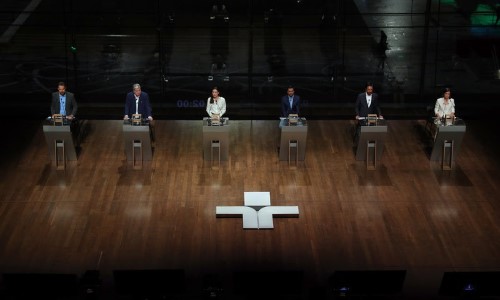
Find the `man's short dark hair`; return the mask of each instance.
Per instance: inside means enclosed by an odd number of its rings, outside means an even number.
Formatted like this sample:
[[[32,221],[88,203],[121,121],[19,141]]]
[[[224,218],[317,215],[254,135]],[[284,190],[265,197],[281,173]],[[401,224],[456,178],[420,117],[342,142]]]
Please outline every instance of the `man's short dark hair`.
[[[62,86],[66,87],[66,86],[65,82],[61,81],[58,83],[58,86]]]
[[[367,88],[369,86],[373,87],[374,86],[372,82],[366,82],[365,88]]]

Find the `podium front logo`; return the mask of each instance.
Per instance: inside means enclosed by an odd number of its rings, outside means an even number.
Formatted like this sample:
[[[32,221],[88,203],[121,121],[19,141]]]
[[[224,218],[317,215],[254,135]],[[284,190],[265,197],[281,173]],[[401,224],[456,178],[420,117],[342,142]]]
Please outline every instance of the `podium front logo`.
[[[299,216],[299,211],[298,206],[271,206],[270,197],[270,192],[244,192],[244,206],[216,206],[216,217],[233,216],[242,216],[243,220],[243,229],[270,229],[274,228],[273,223],[273,215],[290,216]]]

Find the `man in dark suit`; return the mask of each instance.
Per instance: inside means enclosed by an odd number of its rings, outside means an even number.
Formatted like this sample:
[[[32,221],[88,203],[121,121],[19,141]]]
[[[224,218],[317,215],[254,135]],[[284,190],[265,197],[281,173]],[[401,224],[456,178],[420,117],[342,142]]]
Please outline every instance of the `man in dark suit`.
[[[373,84],[369,82],[366,85],[365,92],[358,95],[356,100],[355,109],[356,115],[356,119],[359,119],[361,117],[367,117],[368,114],[377,114],[378,118],[382,118],[381,111],[379,105],[379,98],[377,93],[373,93]]]
[[[381,111],[379,105],[379,101],[378,94],[373,93],[373,84],[367,81],[365,89],[365,92],[358,94],[355,105],[356,119],[365,118],[370,114],[377,114],[378,117],[382,119]],[[359,122],[358,123],[355,130],[353,140],[355,145],[359,144],[358,143],[361,129]]]
[[[52,92],[51,111],[51,115],[54,120],[54,114],[61,114],[65,119],[64,124],[70,125],[70,128],[73,138],[76,147],[80,147],[80,144],[83,137],[82,127],[80,123],[76,118],[77,108],[77,103],[74,94],[70,92],[66,91],[67,85],[63,82],[59,82],[58,85],[57,92]]]
[[[140,84],[133,84],[133,91],[128,93],[126,96],[125,107],[125,111],[124,120],[128,120],[133,114],[141,114],[141,118],[145,119],[147,118],[149,122],[150,134],[152,144],[153,148],[155,144],[155,137],[154,122],[152,116],[152,110],[149,98],[149,96],[146,92],[142,92]]]
[[[52,94],[51,113],[52,117],[55,114],[60,114],[64,116],[69,120],[71,120],[75,117],[77,110],[77,104],[73,93],[66,91],[66,84],[63,82],[58,82],[58,91],[53,93]]]
[[[295,114],[299,115],[300,105],[300,98],[299,96],[294,94],[294,88],[292,87],[288,87],[287,91],[287,95],[283,96],[281,99],[281,106],[282,110],[281,115],[283,117],[288,117],[289,114]]]
[[[133,91],[128,93],[126,96],[125,107],[125,112],[124,119],[129,119],[132,114],[141,114],[142,118],[147,119],[151,122],[153,120],[152,115],[152,111],[150,103],[149,96],[146,92],[142,92],[140,84],[133,84]]]

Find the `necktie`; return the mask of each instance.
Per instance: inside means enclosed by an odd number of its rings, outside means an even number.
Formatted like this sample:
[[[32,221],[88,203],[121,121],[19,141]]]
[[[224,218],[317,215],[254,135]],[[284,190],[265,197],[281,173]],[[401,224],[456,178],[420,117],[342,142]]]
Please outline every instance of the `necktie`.
[[[367,104],[369,108],[371,104],[371,97],[370,97],[368,98],[367,99]]]
[[[294,108],[292,107],[293,103],[293,97],[290,97],[289,100],[290,105],[290,109]]]
[[[136,98],[136,114],[138,114],[138,106],[139,98]]]

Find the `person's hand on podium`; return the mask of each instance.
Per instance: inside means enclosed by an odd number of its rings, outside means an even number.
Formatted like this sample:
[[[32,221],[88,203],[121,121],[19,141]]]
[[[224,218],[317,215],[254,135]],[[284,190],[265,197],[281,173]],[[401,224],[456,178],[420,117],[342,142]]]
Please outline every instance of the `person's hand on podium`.
[[[355,118],[357,120],[359,120],[359,115],[356,115]]]
[[[66,116],[66,119],[71,120],[75,119],[74,118],[74,116],[73,115],[70,115]]]
[[[380,119],[384,119],[385,118],[381,115],[380,114],[378,118]]]
[[[129,118],[128,114],[127,116],[126,114],[123,119],[126,120],[130,119]]]
[[[152,116],[149,116],[147,119],[150,121],[154,120],[153,119]]]

